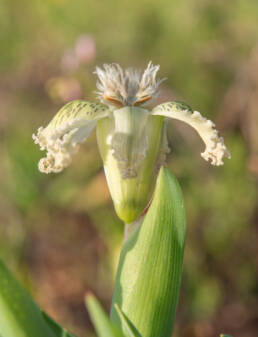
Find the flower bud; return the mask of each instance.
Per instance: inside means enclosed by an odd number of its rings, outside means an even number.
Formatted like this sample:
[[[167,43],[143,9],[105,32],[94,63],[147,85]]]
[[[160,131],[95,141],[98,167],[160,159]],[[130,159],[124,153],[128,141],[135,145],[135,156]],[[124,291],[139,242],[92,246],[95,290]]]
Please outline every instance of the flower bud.
[[[103,161],[108,184],[117,214],[125,223],[130,223],[136,219],[144,210],[151,198],[156,178],[160,163],[160,154],[163,150],[164,140],[164,118],[159,116],[151,116],[148,110],[136,107],[131,107],[127,106],[120,109],[114,110],[109,117],[99,120],[97,126],[97,132],[98,144]]]

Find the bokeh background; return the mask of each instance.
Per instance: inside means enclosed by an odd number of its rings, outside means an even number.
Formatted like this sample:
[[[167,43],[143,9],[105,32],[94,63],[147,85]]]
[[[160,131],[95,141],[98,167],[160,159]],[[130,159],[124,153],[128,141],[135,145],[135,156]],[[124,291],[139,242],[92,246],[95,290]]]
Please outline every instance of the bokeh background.
[[[84,292],[93,291],[107,310],[111,301],[113,284],[124,227],[115,214],[105,180],[94,133],[83,146],[70,167],[60,174],[43,175],[37,169],[37,163],[42,154],[30,138],[39,126],[45,125],[65,102],[78,98],[95,99],[95,84],[94,67],[104,63],[117,62],[124,66],[145,67],[149,60],[161,65],[160,76],[168,79],[163,83],[159,102],[179,98],[216,122],[232,154],[232,160],[226,160],[224,167],[212,167],[200,157],[203,145],[194,131],[180,123],[169,121],[169,141],[172,151],[168,158],[168,166],[180,181],[186,202],[188,227],[182,287],[175,331],[175,337],[214,337],[221,332],[243,337],[255,337],[258,333],[258,250],[258,191],[257,187],[258,165],[258,2],[254,0],[215,1],[199,0],[180,1],[176,0],[109,1],[83,0],[1,0],[0,5],[0,249],[0,255],[44,310],[79,336],[95,337],[83,300]]]

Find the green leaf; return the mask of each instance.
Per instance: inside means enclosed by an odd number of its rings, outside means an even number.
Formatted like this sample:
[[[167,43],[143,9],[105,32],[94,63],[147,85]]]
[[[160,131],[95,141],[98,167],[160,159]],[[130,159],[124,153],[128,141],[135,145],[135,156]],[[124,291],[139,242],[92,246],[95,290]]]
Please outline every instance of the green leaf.
[[[92,321],[99,337],[123,337],[123,336],[122,332],[111,323],[108,317],[97,300],[92,294],[88,294],[85,299],[86,305],[87,307]]]
[[[142,337],[156,337],[158,336],[167,337],[171,336],[178,300],[181,278],[184,249],[186,228],[184,204],[181,190],[175,177],[167,169],[162,168],[159,174],[153,200],[151,205],[142,223],[137,230],[131,232],[129,236],[124,242],[120,258],[117,276],[116,279],[111,312],[111,320],[120,327],[125,334],[125,329],[120,317],[115,308],[116,302]]]
[[[141,337],[139,333],[138,333],[136,329],[133,325],[129,320],[127,316],[122,311],[116,303],[114,306],[121,320],[123,326],[123,330],[126,332],[126,336],[129,337]]]
[[[230,335],[224,334],[220,334],[220,337],[233,337]]]
[[[56,337],[44,320],[39,309],[25,289],[21,287],[21,286],[6,267],[2,261],[0,261],[0,336],[5,337]]]
[[[73,334],[69,333],[66,329],[62,327],[55,321],[49,316],[44,312],[42,310],[42,315],[44,319],[48,325],[51,330],[52,330],[56,337],[77,337]]]

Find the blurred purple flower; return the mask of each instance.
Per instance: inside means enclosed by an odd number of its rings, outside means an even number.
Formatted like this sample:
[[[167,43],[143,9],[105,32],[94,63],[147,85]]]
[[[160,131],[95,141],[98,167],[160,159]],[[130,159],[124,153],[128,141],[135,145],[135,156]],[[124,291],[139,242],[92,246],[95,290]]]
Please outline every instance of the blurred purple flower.
[[[76,57],[73,49],[69,49],[67,50],[66,50],[61,60],[61,66],[64,71],[68,71],[69,72],[73,71],[77,69],[79,65],[79,63]]]
[[[96,46],[95,41],[91,36],[84,34],[79,37],[76,42],[75,49],[75,54],[76,58],[80,65],[81,64],[86,64],[91,62],[95,59],[96,55]]]
[[[83,64],[87,64],[95,60],[96,54],[96,47],[95,40],[90,36],[86,34],[82,34],[84,35],[79,36],[77,40],[76,41],[74,48],[73,48],[66,50],[62,58],[61,63],[62,69],[65,71],[72,71],[76,70],[79,66]]]

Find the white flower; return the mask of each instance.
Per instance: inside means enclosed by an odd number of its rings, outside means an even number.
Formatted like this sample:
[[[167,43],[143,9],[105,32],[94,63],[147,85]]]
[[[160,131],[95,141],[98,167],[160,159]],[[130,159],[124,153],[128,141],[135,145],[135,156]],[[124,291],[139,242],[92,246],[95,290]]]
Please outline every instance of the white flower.
[[[76,100],[66,104],[56,115],[48,125],[46,128],[40,127],[37,132],[37,134],[32,136],[36,144],[39,144],[41,150],[46,150],[47,154],[46,157],[41,159],[38,166],[40,171],[44,173],[50,173],[52,172],[57,173],[61,171],[70,164],[72,155],[77,152],[79,144],[86,140],[96,125],[98,119],[103,118],[108,116],[109,109],[101,103],[92,103],[81,100]]]
[[[110,64],[112,65],[104,64],[103,66],[104,70],[98,67],[96,69],[95,73],[98,76],[97,87],[100,91],[97,91],[98,97],[102,103],[110,104],[114,104],[118,106],[136,106],[141,105],[153,98],[158,94],[158,88],[161,82],[166,79],[155,79],[160,66],[159,65],[153,66],[150,61],[149,64],[141,76],[140,71],[130,68],[126,69],[125,71],[117,64]]]
[[[92,103],[81,100],[72,101],[64,106],[51,121],[46,128],[39,127],[37,135],[33,135],[34,142],[39,144],[41,150],[46,150],[46,157],[39,161],[39,170],[44,173],[59,172],[70,164],[72,156],[78,149],[79,144],[86,140],[93,129],[97,126],[98,143],[103,160],[108,183],[118,215],[126,222],[131,222],[140,214],[150,199],[155,180],[155,176],[159,168],[164,162],[168,148],[165,129],[164,117],[178,119],[193,127],[199,134],[205,145],[205,150],[201,155],[205,160],[210,161],[212,165],[222,165],[224,156],[230,158],[230,154],[225,145],[223,139],[218,133],[213,122],[205,118],[198,112],[193,110],[186,104],[179,102],[169,102],[158,105],[151,111],[143,107],[158,93],[159,85],[163,80],[155,78],[160,66],[153,66],[151,61],[143,73],[130,68],[123,71],[119,64],[103,65],[104,69],[97,67],[95,72],[98,77],[97,86],[98,90],[97,95],[102,103]]]
[[[215,128],[215,124],[211,121],[202,116],[198,111],[193,111],[190,107],[183,103],[179,102],[170,102],[161,104],[154,108],[152,112],[153,115],[160,115],[171,118],[177,119],[186,123],[193,127],[199,134],[206,146],[205,150],[201,154],[206,161],[210,161],[212,165],[217,165],[215,166],[223,165],[223,159],[226,155],[226,157],[230,158],[230,153],[226,147],[224,143],[224,139],[220,136]]]

